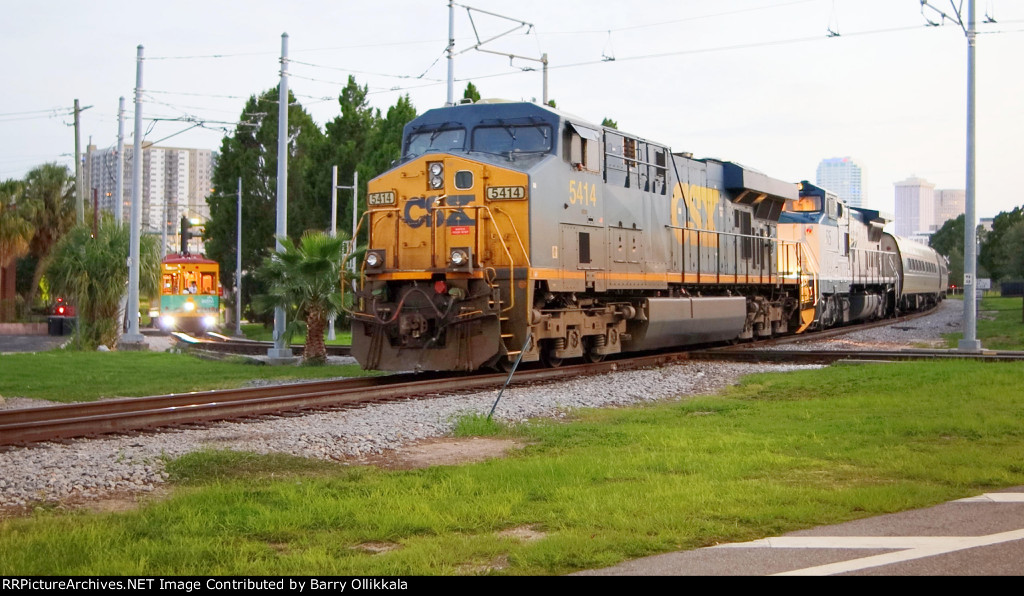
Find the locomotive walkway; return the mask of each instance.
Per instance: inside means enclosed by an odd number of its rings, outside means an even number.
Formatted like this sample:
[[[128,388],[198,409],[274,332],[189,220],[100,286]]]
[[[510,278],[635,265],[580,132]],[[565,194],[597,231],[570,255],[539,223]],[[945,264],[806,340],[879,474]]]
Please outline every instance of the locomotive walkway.
[[[574,575],[589,576],[733,575],[756,576],[778,575],[801,576],[844,575],[870,576],[1021,575],[1024,571],[1024,487],[1016,487],[946,503],[929,508],[874,517],[831,526],[826,526],[746,543],[724,544],[706,548],[641,558],[606,568],[580,572]]]

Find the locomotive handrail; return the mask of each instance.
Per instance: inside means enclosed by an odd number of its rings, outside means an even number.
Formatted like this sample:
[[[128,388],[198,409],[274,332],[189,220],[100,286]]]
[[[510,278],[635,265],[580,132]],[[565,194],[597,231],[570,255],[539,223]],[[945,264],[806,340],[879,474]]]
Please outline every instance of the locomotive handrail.
[[[701,283],[703,275],[701,257],[701,249],[705,246],[701,241],[701,234],[713,234],[717,237],[722,236],[732,237],[734,241],[734,253],[738,254],[737,247],[738,240],[748,239],[757,244],[776,244],[778,248],[789,246],[799,247],[801,257],[805,254],[806,248],[801,242],[757,235],[695,228],[666,224],[664,228],[682,231],[682,274],[686,275],[686,259],[687,233],[697,233],[697,283]],[[776,263],[773,276],[771,267],[765,263],[765,259],[761,260],[760,270],[764,270],[768,266],[768,281],[776,281],[780,277],[778,263],[778,250],[776,250]],[[715,283],[721,283],[721,259],[716,260]],[[747,283],[749,283],[751,266],[749,260],[745,258],[745,275]],[[740,273],[738,263],[734,263],[737,277]],[[785,251],[788,266],[789,251]],[[799,272],[807,270],[801,266]],[[801,258],[798,266],[803,264]]]

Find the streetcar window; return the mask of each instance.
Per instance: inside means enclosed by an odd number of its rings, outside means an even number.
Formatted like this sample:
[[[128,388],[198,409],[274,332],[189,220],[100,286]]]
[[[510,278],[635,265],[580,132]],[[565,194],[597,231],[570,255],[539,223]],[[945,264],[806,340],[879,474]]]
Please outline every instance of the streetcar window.
[[[214,294],[215,292],[216,278],[214,274],[207,273],[201,275],[201,280],[200,293],[205,294]]]
[[[406,148],[404,157],[411,158],[433,151],[447,151],[464,149],[465,141],[465,129],[460,128],[442,129],[416,132],[409,135],[406,141]]]
[[[821,201],[821,197],[813,196],[805,196],[793,201],[787,201],[783,209],[788,212],[816,212],[821,211],[822,207]]]
[[[472,139],[472,150],[487,153],[502,155],[508,155],[520,153],[547,153],[552,149],[551,129],[548,125],[507,125],[496,126],[478,127],[474,129]]]

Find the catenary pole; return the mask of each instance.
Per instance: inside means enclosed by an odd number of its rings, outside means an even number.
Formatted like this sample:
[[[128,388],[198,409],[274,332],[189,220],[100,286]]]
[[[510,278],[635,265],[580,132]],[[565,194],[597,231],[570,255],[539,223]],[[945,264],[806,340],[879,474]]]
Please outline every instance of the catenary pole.
[[[968,43],[967,86],[967,146],[964,257],[964,290],[963,339],[958,342],[959,351],[977,352],[981,350],[981,342],[976,338],[977,272],[976,215],[976,94],[976,39],[975,0],[968,0],[968,25],[966,34]]]
[[[287,184],[288,128],[289,95],[288,88],[288,33],[283,33],[281,37],[281,64],[279,94],[279,102],[278,143],[276,225],[275,235],[279,238],[287,235]],[[279,359],[290,359],[292,354],[285,344],[286,313],[284,307],[275,307],[274,320],[274,347],[268,350],[268,357]],[[276,240],[276,251],[283,252],[281,241]]]
[[[448,4],[449,12],[449,37],[447,49],[447,96],[446,105],[450,106],[454,105],[454,58],[453,54],[454,50],[454,7],[453,0],[449,0]]]
[[[142,95],[144,47],[140,44],[137,48],[137,77],[135,93],[134,138],[132,165],[132,193],[130,233],[129,282],[129,297],[127,305],[128,331],[122,338],[122,345],[129,345],[140,348],[145,346],[144,338],[139,331],[139,277],[142,173],[142,118],[143,108]]]

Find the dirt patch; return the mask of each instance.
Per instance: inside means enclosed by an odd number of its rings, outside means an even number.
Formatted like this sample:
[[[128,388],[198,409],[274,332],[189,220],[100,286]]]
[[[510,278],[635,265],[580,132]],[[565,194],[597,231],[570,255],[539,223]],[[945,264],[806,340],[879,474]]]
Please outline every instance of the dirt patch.
[[[7,519],[30,516],[37,510],[66,511],[83,511],[96,514],[117,513],[132,511],[138,509],[147,504],[164,499],[170,496],[171,490],[165,487],[159,487],[153,490],[144,492],[121,491],[105,492],[99,497],[75,495],[69,496],[58,502],[54,501],[35,503],[29,505],[0,507],[0,519]]]
[[[528,526],[518,526],[520,527],[511,528],[504,530],[498,533],[498,536],[514,538],[526,542],[539,540],[547,536],[547,533]]]
[[[476,437],[472,438],[443,438],[421,441],[381,455],[359,458],[358,463],[371,465],[388,469],[417,469],[442,465],[453,465],[477,462],[497,457],[504,457],[510,450],[523,448],[526,444],[517,440]]]
[[[367,542],[349,548],[364,551],[373,554],[380,554],[392,551],[401,548],[401,545],[395,543],[383,542]]]

